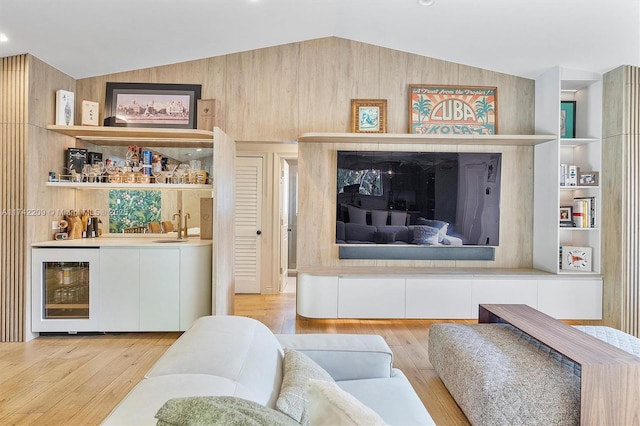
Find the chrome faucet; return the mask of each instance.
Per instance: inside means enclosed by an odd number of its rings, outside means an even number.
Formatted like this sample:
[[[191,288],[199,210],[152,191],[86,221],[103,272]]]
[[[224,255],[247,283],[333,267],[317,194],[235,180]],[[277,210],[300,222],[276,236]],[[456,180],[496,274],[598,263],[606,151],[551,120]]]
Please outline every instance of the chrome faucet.
[[[180,240],[182,239],[182,229],[181,225],[182,219],[182,212],[180,209],[177,213],[173,215],[173,219],[175,219],[177,215],[178,218],[177,225],[178,234],[177,239]],[[185,219],[185,224],[186,222],[186,217]]]
[[[184,234],[185,240],[188,236],[188,232],[187,219],[190,219],[190,215],[189,213],[185,213],[184,216]]]

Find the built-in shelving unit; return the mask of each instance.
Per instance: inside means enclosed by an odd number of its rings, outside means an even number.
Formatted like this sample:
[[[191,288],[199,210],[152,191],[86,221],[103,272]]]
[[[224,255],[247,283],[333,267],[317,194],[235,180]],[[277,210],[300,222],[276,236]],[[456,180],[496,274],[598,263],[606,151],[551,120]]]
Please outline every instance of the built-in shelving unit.
[[[212,314],[229,314],[233,312],[233,293],[234,277],[233,268],[235,252],[235,244],[233,220],[235,216],[235,187],[233,179],[235,172],[235,141],[217,127],[210,131],[195,129],[151,128],[93,126],[65,126],[51,125],[46,128],[51,131],[102,147],[125,147],[133,144],[150,147],[177,148],[205,148],[212,149],[212,175],[225,177],[221,179],[214,179],[212,184],[203,185],[197,184],[152,184],[47,182],[48,187],[64,187],[77,190],[119,189],[166,190],[210,190],[213,201],[210,219],[213,224],[212,259]]]
[[[536,79],[536,132],[561,134],[561,117],[560,106],[562,101],[576,101],[576,138],[559,138],[535,146],[534,170],[534,244],[533,267],[558,274],[601,274],[601,185],[589,186],[561,186],[560,164],[570,164],[579,167],[581,172],[590,171],[601,173],[602,167],[602,78],[600,74],[554,67]],[[560,207],[573,206],[574,198],[592,197],[595,201],[595,222],[592,227],[560,227]],[[584,271],[566,268],[567,247],[587,247],[592,254]]]

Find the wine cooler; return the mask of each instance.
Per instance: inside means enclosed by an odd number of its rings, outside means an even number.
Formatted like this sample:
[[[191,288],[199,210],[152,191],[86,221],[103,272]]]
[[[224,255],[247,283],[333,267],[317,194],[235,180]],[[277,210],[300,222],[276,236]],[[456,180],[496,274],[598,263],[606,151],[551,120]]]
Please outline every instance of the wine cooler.
[[[33,248],[32,253],[32,332],[65,332],[98,331],[98,315],[97,311],[98,297],[99,263],[99,248]]]

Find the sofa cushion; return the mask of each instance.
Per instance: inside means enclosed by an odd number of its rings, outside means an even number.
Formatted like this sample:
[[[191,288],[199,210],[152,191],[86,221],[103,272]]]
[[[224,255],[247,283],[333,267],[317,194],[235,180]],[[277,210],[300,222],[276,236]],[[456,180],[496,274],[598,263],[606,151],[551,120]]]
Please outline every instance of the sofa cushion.
[[[392,370],[393,354],[390,348],[382,336],[370,334],[312,334],[281,334],[275,335],[284,347],[295,349],[311,358],[333,377],[336,381],[361,379],[366,378],[389,378]]]
[[[309,425],[309,405],[307,391],[307,386],[310,379],[316,379],[328,381],[333,381],[333,378],[321,367],[310,358],[302,353],[292,349],[286,348],[284,358],[284,374],[280,391],[276,404],[277,409],[303,425]]]
[[[374,226],[366,225],[355,223],[345,223],[345,236],[347,242],[373,242],[375,233],[378,229]]]
[[[391,378],[383,379],[370,379],[354,380],[337,382],[338,386],[375,411],[387,424],[394,425],[436,425],[408,380],[400,370],[394,368]]]
[[[437,228],[432,227],[424,225],[413,225],[413,243],[418,244],[437,245],[439,242],[439,232]]]
[[[206,374],[228,378],[252,393],[250,399],[274,409],[282,379],[283,349],[271,331],[263,323],[250,318],[238,316],[208,316],[200,318],[171,346],[146,375],[147,378],[170,374]]]
[[[387,231],[383,230],[381,231],[379,230],[375,232],[374,237],[374,242],[377,244],[382,244],[391,243],[395,242],[395,238],[396,234],[394,231]]]
[[[394,241],[399,242],[410,243],[409,237],[408,226],[402,226],[388,225],[383,227],[377,227],[377,231],[385,231],[394,232],[395,236]]]
[[[367,425],[372,426],[385,424],[382,418],[373,410],[365,405],[349,393],[343,390],[334,382],[331,382],[309,379],[308,389],[310,424],[314,426],[356,425]]]
[[[298,423],[278,411],[248,400],[229,396],[202,396],[197,397],[173,398],[167,401],[156,414],[158,421],[157,425],[162,426],[212,425],[217,424],[228,426],[250,426],[271,425],[294,426]]]

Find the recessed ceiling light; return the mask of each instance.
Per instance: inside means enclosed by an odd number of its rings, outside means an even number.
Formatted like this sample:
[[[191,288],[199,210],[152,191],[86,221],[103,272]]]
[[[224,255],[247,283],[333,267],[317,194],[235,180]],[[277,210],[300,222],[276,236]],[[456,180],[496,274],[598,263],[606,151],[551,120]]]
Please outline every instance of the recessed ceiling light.
[[[0,42],[6,42],[8,41],[8,37],[6,35],[2,34],[0,34]]]
[[[424,6],[432,6],[435,2],[435,0],[418,0],[418,4]]]

